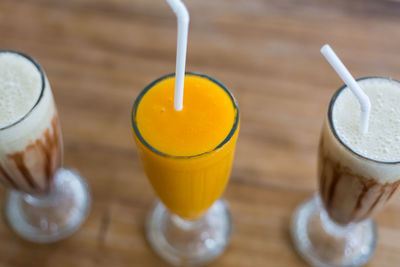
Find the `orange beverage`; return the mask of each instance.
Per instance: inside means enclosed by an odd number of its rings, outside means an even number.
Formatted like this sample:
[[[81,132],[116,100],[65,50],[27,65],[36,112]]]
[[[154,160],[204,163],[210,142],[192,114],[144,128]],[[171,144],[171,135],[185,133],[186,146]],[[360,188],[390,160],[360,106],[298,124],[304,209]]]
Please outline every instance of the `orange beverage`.
[[[230,92],[219,82],[205,75],[193,73],[187,73],[185,77],[183,108],[180,112],[173,109],[175,79],[173,74],[162,77],[145,88],[136,100],[133,108],[132,119],[135,140],[138,146],[144,169],[156,193],[165,206],[173,213],[185,219],[197,219],[221,196],[229,179],[239,127],[239,114],[236,101]]]

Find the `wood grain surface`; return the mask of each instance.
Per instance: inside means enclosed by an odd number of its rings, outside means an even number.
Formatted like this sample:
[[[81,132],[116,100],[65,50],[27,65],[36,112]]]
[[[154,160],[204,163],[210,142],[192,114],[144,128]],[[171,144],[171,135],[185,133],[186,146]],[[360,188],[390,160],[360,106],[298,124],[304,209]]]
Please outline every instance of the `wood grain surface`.
[[[324,43],[330,43],[355,76],[382,75],[400,79],[400,1],[393,0],[185,0],[191,14],[187,63],[188,70],[206,73],[225,83],[238,99],[241,111],[242,125],[231,179],[224,196],[229,201],[234,221],[234,231],[231,242],[226,252],[209,266],[294,266],[307,266],[293,251],[289,234],[289,221],[296,206],[311,196],[316,189],[316,151],[320,130],[330,97],[342,83],[318,51]],[[131,134],[130,113],[133,102],[141,89],[156,78],[174,71],[175,60],[176,18],[163,0],[0,0],[0,48],[19,50],[33,56],[45,69],[54,93],[61,119],[65,148],[65,166],[77,168],[87,180],[92,191],[93,203],[91,214],[78,233],[56,244],[38,245],[21,240],[8,227],[3,217],[0,221],[0,266],[43,266],[47,267],[82,266],[166,266],[149,247],[144,236],[144,217],[154,198],[152,190],[142,170]],[[377,217],[379,241],[375,255],[367,266],[400,266],[400,199],[397,195]],[[5,190],[2,186],[1,193],[4,199]]]

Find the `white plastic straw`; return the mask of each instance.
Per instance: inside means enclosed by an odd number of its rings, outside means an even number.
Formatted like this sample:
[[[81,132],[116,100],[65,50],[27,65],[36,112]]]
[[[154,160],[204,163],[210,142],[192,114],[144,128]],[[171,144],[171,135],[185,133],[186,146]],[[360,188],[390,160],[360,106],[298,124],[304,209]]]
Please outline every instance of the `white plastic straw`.
[[[340,77],[357,98],[360,104],[361,108],[361,131],[364,135],[368,131],[368,127],[369,117],[371,106],[369,98],[364,92],[357,82],[350,73],[328,44],[326,44],[321,48],[321,52]]]
[[[188,11],[185,5],[179,0],[166,0],[176,15],[178,27],[177,32],[177,45],[176,60],[175,83],[174,106],[174,110],[178,111],[182,110],[183,106],[183,93],[184,85],[185,69],[186,59],[187,43],[188,35],[189,15]]]

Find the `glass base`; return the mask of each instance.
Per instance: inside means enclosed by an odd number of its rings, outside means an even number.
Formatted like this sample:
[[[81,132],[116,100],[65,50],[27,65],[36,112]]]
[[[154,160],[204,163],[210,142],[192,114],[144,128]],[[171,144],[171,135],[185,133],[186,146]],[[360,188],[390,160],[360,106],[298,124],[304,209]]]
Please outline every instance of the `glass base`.
[[[371,219],[345,226],[338,225],[329,218],[321,203],[319,196],[315,196],[300,206],[295,213],[292,219],[291,231],[295,248],[302,257],[311,265],[321,267],[327,267],[340,266],[344,267],[357,266],[362,266],[370,259],[376,247],[376,228],[374,223]]]
[[[230,213],[224,201],[218,199],[214,204],[202,218],[196,221],[188,221],[170,213],[161,202],[157,201],[151,210],[148,216],[146,226],[146,232],[148,240],[154,251],[166,261],[171,264],[178,265],[198,265],[207,263],[218,257],[225,249],[229,241],[232,228]]]
[[[69,236],[77,230],[86,218],[89,212],[90,206],[90,195],[87,185],[77,173],[66,169],[59,169],[55,175],[53,190],[46,196],[42,196],[38,197],[26,194],[22,192],[11,190],[8,195],[6,210],[6,216],[11,227],[16,233],[26,240],[38,243],[49,243],[58,241]]]

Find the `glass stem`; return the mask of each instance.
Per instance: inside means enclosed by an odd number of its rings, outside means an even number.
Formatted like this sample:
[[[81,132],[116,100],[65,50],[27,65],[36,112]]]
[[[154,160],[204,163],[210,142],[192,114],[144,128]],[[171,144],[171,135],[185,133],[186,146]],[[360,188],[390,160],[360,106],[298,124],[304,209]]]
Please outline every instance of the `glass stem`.
[[[342,225],[338,224],[331,219],[328,214],[323,205],[319,196],[318,197],[318,204],[321,208],[320,217],[322,225],[325,231],[330,234],[336,236],[344,236],[348,234],[354,227],[354,226],[353,222],[347,225]]]
[[[24,194],[23,198],[26,203],[31,206],[41,207],[45,207],[56,206],[57,204],[57,191],[55,187],[53,187],[47,194],[41,195]]]
[[[194,229],[199,227],[202,223],[203,221],[203,217],[200,218],[196,220],[188,220],[180,217],[176,215],[172,214],[171,217],[172,222],[179,228],[186,231],[190,231]]]

